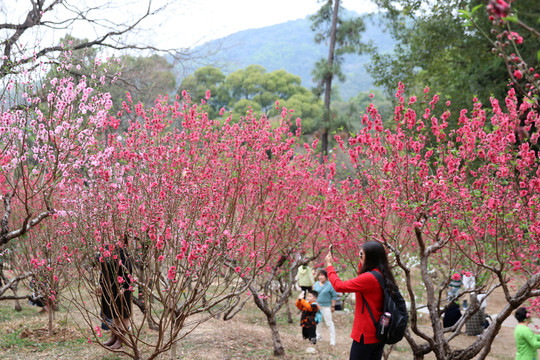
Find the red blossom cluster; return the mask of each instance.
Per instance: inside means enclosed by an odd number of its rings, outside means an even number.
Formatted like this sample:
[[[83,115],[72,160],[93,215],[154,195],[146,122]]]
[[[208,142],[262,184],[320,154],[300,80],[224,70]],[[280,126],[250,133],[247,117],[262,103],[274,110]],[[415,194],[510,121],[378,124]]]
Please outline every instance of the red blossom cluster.
[[[510,7],[509,5],[506,1],[502,0],[490,0],[487,6],[488,13],[495,17],[500,18],[507,17],[510,12]]]

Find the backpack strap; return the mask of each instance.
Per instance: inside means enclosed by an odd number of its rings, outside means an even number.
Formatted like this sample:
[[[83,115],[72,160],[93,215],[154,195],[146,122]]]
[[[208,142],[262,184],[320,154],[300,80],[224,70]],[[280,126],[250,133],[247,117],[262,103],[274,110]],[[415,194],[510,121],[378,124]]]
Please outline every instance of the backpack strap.
[[[375,277],[379,283],[383,291],[383,297],[386,290],[384,279],[381,274],[377,271],[370,271],[371,274],[375,276]],[[362,293],[361,295],[362,299],[364,304],[365,304],[372,319],[374,326],[377,327],[377,323],[369,306]]]
[[[377,271],[373,271],[373,270],[369,272],[373,275],[374,275],[383,290],[383,292],[385,291],[386,287],[385,281],[381,273]]]
[[[376,329],[377,323],[370,308],[363,295],[363,293],[361,296],[364,304],[365,304],[367,308],[371,318],[372,318],[373,323]]]

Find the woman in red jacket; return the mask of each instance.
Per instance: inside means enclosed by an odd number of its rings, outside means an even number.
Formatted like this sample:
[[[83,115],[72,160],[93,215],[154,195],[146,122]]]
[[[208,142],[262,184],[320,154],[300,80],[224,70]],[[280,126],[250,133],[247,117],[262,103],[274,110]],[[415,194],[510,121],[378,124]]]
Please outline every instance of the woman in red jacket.
[[[373,313],[374,319],[379,319],[382,313],[383,301],[383,291],[374,275],[369,272],[373,270],[380,272],[384,277],[387,288],[390,293],[397,290],[396,282],[390,270],[386,252],[382,244],[378,242],[372,241],[364,243],[359,253],[360,258],[359,267],[359,275],[351,280],[343,281],[339,278],[333,267],[333,258],[330,252],[325,258],[326,262],[329,281],[337,292],[354,292],[356,296],[355,316],[351,336],[353,340],[350,353],[350,360],[380,360],[382,356],[384,344],[377,339],[375,333],[375,327],[366,306],[363,302],[362,295]]]

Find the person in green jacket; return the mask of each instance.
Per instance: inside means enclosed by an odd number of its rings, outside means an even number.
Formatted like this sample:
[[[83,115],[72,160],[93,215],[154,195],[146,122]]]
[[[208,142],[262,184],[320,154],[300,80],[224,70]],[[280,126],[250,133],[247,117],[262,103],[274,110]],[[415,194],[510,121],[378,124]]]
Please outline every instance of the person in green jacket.
[[[536,334],[526,325],[531,322],[525,307],[521,307],[515,311],[515,317],[518,322],[514,332],[514,336],[516,343],[517,351],[516,356],[516,360],[538,360],[538,350],[540,347],[540,334]]]

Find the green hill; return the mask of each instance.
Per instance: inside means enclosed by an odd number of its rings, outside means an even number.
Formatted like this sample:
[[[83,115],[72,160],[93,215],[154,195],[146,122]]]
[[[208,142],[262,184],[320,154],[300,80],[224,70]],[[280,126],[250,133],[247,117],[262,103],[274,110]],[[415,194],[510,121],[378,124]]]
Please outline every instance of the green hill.
[[[207,50],[214,50],[215,54],[205,57],[203,61],[184,64],[184,74],[188,74],[200,66],[211,65],[219,67],[226,74],[252,64],[262,65],[269,72],[281,69],[301,77],[303,85],[311,89],[314,85],[311,73],[316,61],[327,56],[327,45],[316,44],[313,39],[314,35],[310,28],[310,21],[306,18],[262,28],[246,30],[235,33],[227,37],[209,42],[194,50],[201,53]],[[369,56],[349,55],[345,58],[343,70],[347,78],[344,83],[334,82],[342,98],[347,99],[362,91],[367,91],[374,88],[372,79],[364,67],[369,62]],[[373,44],[383,51],[391,51],[394,43],[389,34],[383,32],[378,25],[377,17],[373,15],[365,20],[366,30],[363,35],[364,41],[373,41]]]

